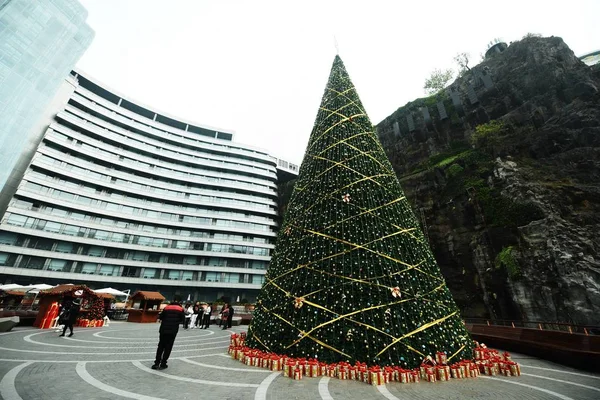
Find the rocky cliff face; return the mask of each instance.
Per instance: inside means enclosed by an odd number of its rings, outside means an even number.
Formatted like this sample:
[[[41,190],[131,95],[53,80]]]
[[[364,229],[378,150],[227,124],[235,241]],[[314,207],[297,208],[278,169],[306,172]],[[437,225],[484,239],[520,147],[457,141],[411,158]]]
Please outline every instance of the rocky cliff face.
[[[377,131],[430,242],[443,273],[465,317],[562,321],[580,324],[600,324],[600,67],[588,67],[578,60],[561,38],[528,38],[512,44],[504,51],[474,67],[451,85],[448,91],[409,103],[377,125]]]

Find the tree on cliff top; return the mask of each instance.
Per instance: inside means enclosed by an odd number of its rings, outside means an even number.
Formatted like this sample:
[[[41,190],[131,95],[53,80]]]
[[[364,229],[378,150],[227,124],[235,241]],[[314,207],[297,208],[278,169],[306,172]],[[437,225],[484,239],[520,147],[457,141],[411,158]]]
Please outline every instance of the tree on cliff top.
[[[472,356],[472,342],[423,234],[340,58],[336,56],[292,196],[279,235],[265,283],[259,295],[253,319],[248,331],[247,343],[250,347],[297,357],[308,357],[327,362],[360,361],[370,364],[415,367],[425,357],[437,351],[446,352],[452,361]]]
[[[426,79],[424,85],[424,89],[427,94],[434,94],[445,88],[454,75],[454,71],[452,69],[448,69],[443,71],[439,69],[435,69],[431,74],[429,78]]]

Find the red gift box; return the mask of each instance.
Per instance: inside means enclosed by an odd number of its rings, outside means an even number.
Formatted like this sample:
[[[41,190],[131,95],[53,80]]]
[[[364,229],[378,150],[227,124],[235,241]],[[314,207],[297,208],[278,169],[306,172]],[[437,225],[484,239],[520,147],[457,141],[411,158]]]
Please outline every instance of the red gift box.
[[[437,378],[440,381],[448,381],[450,378],[450,367],[446,366],[442,366],[438,365],[436,368],[436,372]]]
[[[418,370],[414,370],[410,373],[411,381],[411,382],[415,383],[419,383],[420,381],[420,371]]]
[[[302,372],[302,368],[301,368],[298,366],[297,365],[294,369],[294,371],[293,376],[294,380],[301,380],[302,378],[303,373]]]
[[[319,365],[317,361],[308,361],[306,367],[305,366],[306,372],[306,376],[311,377],[315,377],[319,376]]]
[[[382,385],[386,383],[384,374],[378,366],[374,366],[368,369],[369,373],[369,379],[371,384],[374,385]]]
[[[349,368],[348,366],[349,375],[349,379],[352,380],[358,380],[358,368],[355,366],[350,366]]]
[[[436,382],[436,374],[434,373],[427,373],[426,378],[428,383],[429,382]]]
[[[274,355],[272,356],[271,357],[271,365],[270,367],[271,371],[280,371],[282,368],[280,356]]]
[[[447,362],[447,357],[446,353],[442,352],[436,352],[435,357],[437,363],[440,364],[446,364]]]
[[[462,378],[461,373],[462,369],[457,365],[453,365],[451,368],[451,374],[452,378],[456,379],[460,379]]]
[[[319,375],[323,376],[327,376],[327,364],[322,362],[320,362],[319,365]]]
[[[283,375],[288,377],[293,378],[294,371],[296,366],[296,364],[295,360],[288,358],[285,362],[283,368]]]
[[[433,367],[437,364],[436,363],[432,358],[431,356],[427,356],[422,362],[420,367],[420,371],[421,377],[425,379],[427,374],[431,373],[435,373],[435,368]]]
[[[510,369],[510,372],[512,376],[520,376],[521,374],[520,366],[515,362],[513,361],[507,363]]]
[[[398,371],[398,381],[404,383],[409,383],[412,381],[411,376],[411,371],[407,369],[400,369],[400,371]],[[419,376],[418,372],[417,374],[417,378]]]
[[[335,364],[331,364],[327,366],[327,376],[330,377],[335,377],[336,375],[336,366]]]

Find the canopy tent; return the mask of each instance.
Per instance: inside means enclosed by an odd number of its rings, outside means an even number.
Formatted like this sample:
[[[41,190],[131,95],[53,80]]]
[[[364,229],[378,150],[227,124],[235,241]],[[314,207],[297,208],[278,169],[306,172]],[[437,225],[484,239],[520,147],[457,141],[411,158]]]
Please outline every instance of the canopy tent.
[[[101,293],[110,294],[114,296],[129,296],[129,293],[123,292],[113,288],[107,287],[109,288],[97,289],[99,290],[94,290],[94,292],[99,294]]]
[[[4,290],[5,291],[18,289],[24,287],[23,285],[15,284],[7,284],[5,285],[0,285],[0,290]]]
[[[26,285],[26,286],[15,284],[9,284],[0,286],[0,290],[9,290],[13,291],[26,292],[37,293],[42,290],[46,290],[55,287],[47,284],[42,284]]]

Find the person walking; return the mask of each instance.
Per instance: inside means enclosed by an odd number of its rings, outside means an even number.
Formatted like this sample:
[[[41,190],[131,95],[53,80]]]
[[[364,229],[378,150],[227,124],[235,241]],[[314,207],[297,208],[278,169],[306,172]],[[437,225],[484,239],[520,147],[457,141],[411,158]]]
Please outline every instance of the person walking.
[[[190,329],[194,329],[196,327],[197,323],[197,319],[199,315],[199,309],[198,305],[194,305],[193,308],[190,321]]]
[[[232,321],[234,313],[234,309],[233,305],[229,304],[229,312],[227,320],[227,328],[231,328],[232,326]]]
[[[195,309],[195,313],[197,313],[196,326],[197,328],[201,326],[202,318],[202,310],[203,310],[202,306],[200,302],[196,302]]]
[[[179,329],[179,325],[184,322],[185,318],[184,311],[180,303],[181,300],[179,296],[175,296],[173,302],[166,307],[159,316],[161,323],[159,330],[159,341],[155,361],[151,368],[154,369],[164,369],[168,367],[167,362],[173,347],[173,345]]]
[[[223,330],[227,329],[232,327],[232,320],[234,312],[233,306],[232,305],[228,303],[227,305],[226,316],[226,320],[224,321],[224,325]]]
[[[225,329],[227,325],[227,319],[229,310],[228,309],[229,306],[228,303],[225,303],[222,308],[220,312],[220,317],[219,326],[220,328],[223,324],[224,325]]]
[[[210,305],[211,304],[206,304],[206,306],[204,309],[203,316],[203,320],[202,324],[204,328],[204,329],[208,329],[208,328],[210,324],[210,320],[212,309]]]
[[[193,309],[191,305],[192,304],[187,303],[185,306],[184,313],[184,328],[185,330],[189,329],[189,325],[191,317],[193,314]]]
[[[62,317],[62,321],[64,325],[63,331],[60,337],[64,337],[67,329],[67,327],[70,331],[69,337],[73,336],[73,326],[75,323],[79,314],[81,302],[81,299],[75,299],[72,303],[64,313]]]

